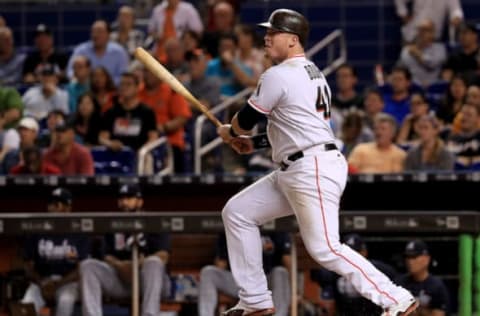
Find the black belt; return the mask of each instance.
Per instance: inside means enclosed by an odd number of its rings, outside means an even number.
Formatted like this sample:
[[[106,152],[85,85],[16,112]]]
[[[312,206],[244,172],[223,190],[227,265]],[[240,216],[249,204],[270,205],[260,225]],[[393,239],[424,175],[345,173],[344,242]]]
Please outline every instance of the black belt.
[[[287,157],[287,159],[288,161],[293,162],[304,157],[304,155],[303,151],[299,151]],[[337,146],[333,143],[328,143],[323,145],[325,151],[337,150]],[[285,161],[281,161],[280,164],[280,169],[283,171],[287,170],[289,166],[289,165],[284,162]]]

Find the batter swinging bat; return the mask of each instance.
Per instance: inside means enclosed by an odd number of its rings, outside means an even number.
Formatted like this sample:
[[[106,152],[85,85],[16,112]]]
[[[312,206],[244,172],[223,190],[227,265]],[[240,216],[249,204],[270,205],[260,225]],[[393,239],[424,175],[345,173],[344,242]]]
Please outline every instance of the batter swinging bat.
[[[154,74],[160,79],[164,82],[168,84],[172,89],[187,99],[191,103],[200,111],[207,116],[207,118],[211,121],[218,127],[223,124],[213,115],[209,112],[207,107],[201,103],[165,68],[153,57],[146,51],[142,48],[138,47],[135,51],[134,55],[146,68]]]

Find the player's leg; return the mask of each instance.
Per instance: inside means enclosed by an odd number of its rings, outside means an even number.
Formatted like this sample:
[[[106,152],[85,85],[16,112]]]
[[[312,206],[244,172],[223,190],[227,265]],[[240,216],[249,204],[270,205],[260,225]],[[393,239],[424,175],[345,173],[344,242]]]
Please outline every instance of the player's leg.
[[[143,297],[142,304],[142,316],[151,316],[158,315],[159,312],[161,295],[163,284],[166,280],[165,264],[158,256],[150,256],[144,260],[141,269],[141,280]]]
[[[198,316],[213,316],[218,303],[218,293],[219,291],[225,294],[233,297],[237,297],[239,289],[234,280],[231,272],[212,265],[210,265],[203,268],[200,273],[200,277],[198,301]]]
[[[267,282],[262,263],[262,247],[259,226],[272,219],[292,214],[288,202],[282,194],[278,191],[276,183],[276,171],[259,180],[234,196],[228,201],[223,210],[222,216],[225,227],[230,266],[235,280],[240,288],[239,295],[240,301],[238,306],[254,309],[272,308],[273,304],[270,291],[267,286]]]
[[[88,259],[81,262],[80,267],[80,283],[82,303],[82,316],[100,316],[103,314],[102,309],[102,292],[113,297],[127,297],[129,294],[129,290],[121,281],[113,267],[102,261],[94,259]]]
[[[37,314],[41,311],[39,310],[46,305],[46,303],[43,297],[40,287],[35,283],[31,283],[28,287],[21,301],[21,302],[25,304],[29,303],[33,303]]]
[[[360,293],[382,307],[388,307],[410,294],[405,290],[396,286],[382,273],[375,268],[368,260],[339,241],[339,216],[338,212],[340,198],[346,183],[347,167],[345,160],[338,151],[318,152],[315,156],[307,156],[288,168],[279,180],[287,198],[295,212],[304,244],[312,257],[326,268],[332,270],[348,279],[356,289]]]
[[[66,284],[59,288],[56,292],[56,299],[55,316],[72,316],[75,304],[79,297],[79,286],[78,282],[72,282],[67,284]]]
[[[273,268],[268,277],[270,287],[272,291],[272,295],[275,308],[275,316],[288,316],[291,298],[291,289],[290,285],[289,272],[284,266],[278,266]]]

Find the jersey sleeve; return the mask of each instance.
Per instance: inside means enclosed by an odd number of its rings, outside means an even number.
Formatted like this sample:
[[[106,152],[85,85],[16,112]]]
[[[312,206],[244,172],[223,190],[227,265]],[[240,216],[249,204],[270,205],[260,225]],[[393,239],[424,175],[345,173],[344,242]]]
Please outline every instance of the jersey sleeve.
[[[260,79],[256,89],[253,93],[248,100],[248,103],[255,109],[259,112],[268,115],[273,109],[280,101],[285,94],[286,88],[281,77],[277,73],[277,72],[270,69],[263,74]]]

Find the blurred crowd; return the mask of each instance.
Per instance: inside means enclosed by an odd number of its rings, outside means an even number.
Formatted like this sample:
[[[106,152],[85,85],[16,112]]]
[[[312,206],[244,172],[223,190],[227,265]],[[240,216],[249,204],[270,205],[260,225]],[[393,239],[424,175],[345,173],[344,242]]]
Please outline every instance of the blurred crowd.
[[[165,0],[156,5],[150,4],[148,28],[140,28],[136,22],[138,8],[124,5],[119,8],[115,21],[96,20],[90,27],[90,40],[78,44],[70,53],[55,45],[53,31],[48,24],[38,24],[30,51],[24,54],[17,49],[8,21],[0,17],[0,174],[42,174],[89,175],[113,172],[100,164],[106,151],[108,159],[115,159],[128,151],[130,164],[141,148],[165,136],[173,153],[173,162],[169,162],[164,151],[153,152],[151,173],[156,172],[155,166],[173,164],[174,173],[184,173],[193,171],[195,121],[200,114],[180,95],[146,69],[133,57],[136,47],[144,47],[189,89],[207,107],[212,108],[249,87],[255,87],[263,71],[271,65],[262,52],[262,41],[254,26],[239,22],[240,1],[213,0],[201,2],[201,9],[187,1]],[[480,168],[480,53],[477,26],[465,20],[459,1],[436,1],[434,6],[427,6],[427,0],[415,0],[410,11],[406,1],[395,0],[397,11],[402,23],[403,46],[396,66],[386,72],[381,65],[372,65],[376,74],[364,92],[359,90],[355,66],[345,64],[338,68],[331,83],[334,88],[331,123],[343,152],[348,159],[351,173],[384,173],[417,171],[476,170]],[[219,148],[204,156],[203,171],[243,173],[254,171],[266,171],[277,166],[270,161],[268,151],[241,158],[235,157],[226,149]],[[215,127],[208,122],[201,132],[203,145],[216,137]],[[441,40],[447,25],[458,35],[455,44]],[[218,114],[219,120],[228,121],[230,111],[223,111]],[[135,167],[112,171],[135,173]]]

